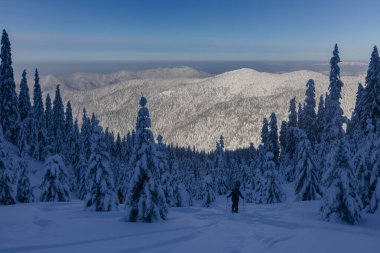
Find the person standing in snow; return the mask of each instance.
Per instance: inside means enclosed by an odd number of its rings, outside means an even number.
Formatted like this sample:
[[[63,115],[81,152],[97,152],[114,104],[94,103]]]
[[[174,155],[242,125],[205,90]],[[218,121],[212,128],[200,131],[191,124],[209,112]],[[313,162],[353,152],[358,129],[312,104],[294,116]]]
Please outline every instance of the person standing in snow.
[[[239,197],[243,199],[245,199],[244,198],[239,189],[240,187],[240,181],[238,181],[235,183],[235,187],[232,189],[231,193],[227,196],[227,200],[230,197],[232,197],[232,213],[238,213],[238,207]]]

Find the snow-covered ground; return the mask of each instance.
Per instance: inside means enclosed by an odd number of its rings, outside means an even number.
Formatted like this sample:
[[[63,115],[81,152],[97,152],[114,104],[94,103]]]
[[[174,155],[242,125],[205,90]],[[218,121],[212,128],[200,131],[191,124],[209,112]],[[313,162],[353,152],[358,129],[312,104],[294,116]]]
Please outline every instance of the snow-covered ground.
[[[126,215],[122,206],[118,212],[100,213],[83,211],[83,202],[79,201],[64,203],[42,203],[20,204],[9,206],[0,206],[0,252],[14,253],[23,252],[53,253],[58,252],[126,252],[130,253],[135,252],[215,252],[219,253],[226,252],[293,252],[316,252],[320,253],[337,252],[358,252],[363,253],[378,252],[380,241],[380,211],[372,215],[365,214],[362,223],[356,226],[334,224],[321,221],[318,213],[319,201],[303,202],[293,202],[290,198],[286,203],[267,205],[240,204],[240,214],[231,214],[226,207],[226,201],[225,197],[219,197],[216,204],[211,208],[201,208],[199,202],[196,207],[171,208],[167,221],[149,224],[143,223],[131,223],[123,221]]]

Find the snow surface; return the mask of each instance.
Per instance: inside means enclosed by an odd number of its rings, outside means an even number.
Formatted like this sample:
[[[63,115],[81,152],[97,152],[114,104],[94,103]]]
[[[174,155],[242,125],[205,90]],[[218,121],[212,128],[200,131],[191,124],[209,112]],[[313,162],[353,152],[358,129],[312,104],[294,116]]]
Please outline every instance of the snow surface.
[[[0,206],[0,251],[5,253],[28,252],[49,253],[54,252],[126,252],[130,253],[139,252],[211,252],[221,253],[226,252],[306,252],[311,253],[346,252],[344,253],[357,252],[364,253],[377,252],[380,244],[380,212],[373,214],[364,214],[364,219],[360,224],[355,226],[335,224],[321,221],[319,214],[320,201],[296,202],[291,198],[285,203],[266,205],[257,205],[240,202],[240,214],[230,214],[230,200],[226,208],[226,197],[218,197],[217,202],[210,208],[202,208],[200,202],[194,207],[170,208],[167,220],[150,224],[146,223],[134,223],[124,222],[126,214],[123,207],[119,211],[100,213],[84,211],[84,203],[78,200],[62,203],[55,202],[49,203],[42,203],[20,204],[9,206]],[[287,185],[288,196],[292,194],[292,188]]]

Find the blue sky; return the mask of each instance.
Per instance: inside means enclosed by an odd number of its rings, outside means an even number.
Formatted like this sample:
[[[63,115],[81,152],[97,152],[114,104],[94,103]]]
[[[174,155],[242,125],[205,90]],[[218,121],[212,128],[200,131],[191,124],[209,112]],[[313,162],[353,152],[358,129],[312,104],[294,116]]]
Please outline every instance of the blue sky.
[[[339,43],[342,59],[351,60],[368,60],[373,46],[380,45],[380,1],[374,0],[335,0],[302,1],[296,0],[277,1],[273,0],[262,1],[226,0],[170,1],[166,0],[106,1],[68,1],[42,1],[0,0],[0,25],[8,31],[11,38],[14,59],[22,61],[118,61],[141,60],[298,60],[327,60],[330,56],[335,42]]]

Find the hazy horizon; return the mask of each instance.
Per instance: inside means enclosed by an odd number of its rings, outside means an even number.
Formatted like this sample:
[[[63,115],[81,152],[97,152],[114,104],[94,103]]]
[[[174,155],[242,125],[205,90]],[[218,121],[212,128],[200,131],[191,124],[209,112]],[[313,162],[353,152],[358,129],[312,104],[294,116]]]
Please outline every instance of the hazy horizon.
[[[14,62],[14,68],[17,80],[21,75],[22,71],[26,69],[30,76],[37,67],[41,75],[51,75],[64,76],[80,72],[90,73],[107,74],[125,70],[130,71],[141,71],[151,69],[177,67],[181,67],[185,66],[214,75],[215,74],[220,74],[225,72],[243,68],[250,68],[261,72],[278,73],[295,71],[300,70],[309,70],[324,73],[328,73],[330,67],[328,61],[104,61],[80,62],[76,61],[70,62],[51,62],[47,61],[41,62],[19,62]],[[366,71],[368,62],[362,61],[350,62],[352,61],[341,64],[342,75],[355,75]]]

